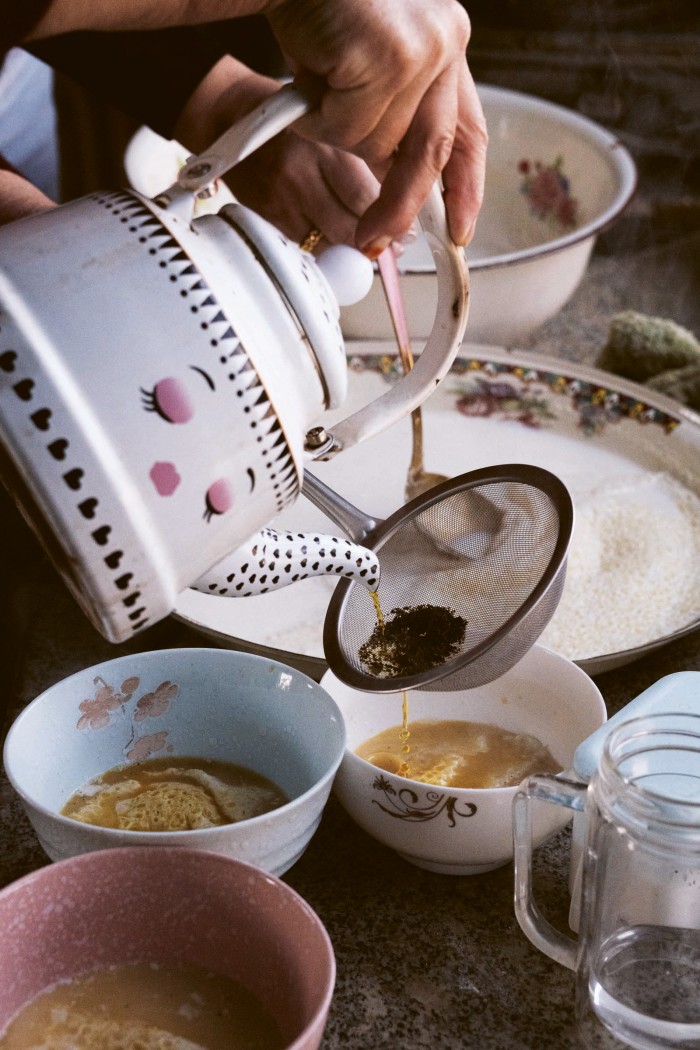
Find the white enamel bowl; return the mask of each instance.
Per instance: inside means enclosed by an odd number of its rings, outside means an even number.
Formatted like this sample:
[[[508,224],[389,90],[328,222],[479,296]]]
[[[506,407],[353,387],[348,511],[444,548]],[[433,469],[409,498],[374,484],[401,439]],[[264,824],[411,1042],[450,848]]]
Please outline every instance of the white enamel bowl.
[[[355,754],[356,747],[382,730],[401,725],[401,694],[379,696],[350,689],[327,671],[321,682],[341,708],[347,731],[347,747],[335,781],[334,792],[352,819],[368,834],[416,866],[444,874],[463,875],[482,873],[502,866],[513,860],[512,803],[517,787],[482,789],[436,787],[383,771]],[[603,698],[593,681],[571,661],[540,646],[535,646],[519,663],[497,681],[476,689],[457,692],[409,692],[409,719],[451,719],[494,724],[509,731],[534,735],[545,745],[564,770],[569,769],[577,746],[607,720]],[[570,819],[563,809],[542,803],[534,814],[533,841],[540,845]]]
[[[300,857],[317,827],[344,750],[345,732],[341,714],[325,690],[300,672],[270,659],[227,650],[197,648],[155,651],[123,656],[81,671],[47,689],[24,709],[12,726],[5,742],[4,763],[8,778],[20,796],[42,846],[52,861],[99,849],[140,845],[183,846],[217,852],[249,863],[277,876],[285,871]],[[145,758],[173,755],[221,759],[251,768],[276,783],[291,801],[279,808],[255,818],[224,826],[172,832],[143,832],[101,828],[65,817],[59,813],[72,794],[95,776],[115,766]]]
[[[515,347],[562,308],[574,292],[584,275],[597,235],[618,217],[634,193],[637,169],[629,152],[611,132],[574,112],[540,98],[500,88],[482,85],[478,87],[489,131],[484,202],[473,241],[467,250],[470,279],[470,311],[466,337],[469,342]],[[436,292],[435,269],[428,244],[422,236],[399,259],[409,333],[413,339],[426,338],[435,314]],[[392,338],[393,331],[378,275],[367,298],[341,311],[341,325],[346,338]]]

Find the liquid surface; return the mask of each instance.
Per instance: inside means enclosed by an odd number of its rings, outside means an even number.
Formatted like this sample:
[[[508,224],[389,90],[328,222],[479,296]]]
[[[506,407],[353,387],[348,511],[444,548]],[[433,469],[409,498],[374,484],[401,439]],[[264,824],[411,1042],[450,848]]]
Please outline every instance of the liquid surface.
[[[16,1015],[0,1039],[0,1050],[281,1050],[285,1045],[275,1021],[252,994],[234,980],[193,967],[174,964],[138,964],[100,970],[56,985],[37,996]]]
[[[590,1000],[593,1009],[605,1026],[628,1045],[648,1048],[700,1047],[700,930],[648,925],[633,927],[611,937],[603,944],[593,966],[589,981]]]
[[[355,750],[358,756],[387,771],[426,783],[455,788],[488,788],[513,786],[532,773],[558,772],[562,768],[543,744],[534,736],[512,732],[491,724],[454,720],[422,720],[410,722],[410,754],[403,751],[407,738],[408,722],[406,717],[403,725],[388,728],[364,742]]]
[[[73,794],[61,811],[63,815],[82,822],[109,828],[140,831],[177,831],[219,826],[251,818],[284,805],[289,800],[273,782],[248,768],[222,761],[188,757],[163,757],[132,764],[117,766],[96,777]]]

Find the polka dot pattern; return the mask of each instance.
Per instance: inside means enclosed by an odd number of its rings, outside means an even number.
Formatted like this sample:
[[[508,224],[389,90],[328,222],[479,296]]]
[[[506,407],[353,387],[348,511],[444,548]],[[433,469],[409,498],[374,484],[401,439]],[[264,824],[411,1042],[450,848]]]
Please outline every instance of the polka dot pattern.
[[[373,590],[378,586],[380,573],[378,559],[375,553],[346,539],[321,534],[280,532],[266,527],[247,544],[229,555],[210,570],[193,585],[194,589],[209,594],[233,597],[242,597],[264,594],[305,578],[324,575],[355,579]]]

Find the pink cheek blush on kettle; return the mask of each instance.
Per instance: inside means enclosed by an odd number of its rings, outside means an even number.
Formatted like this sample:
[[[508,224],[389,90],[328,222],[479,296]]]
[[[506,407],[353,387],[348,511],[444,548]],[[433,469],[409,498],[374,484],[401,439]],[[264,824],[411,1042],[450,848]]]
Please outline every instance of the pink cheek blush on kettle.
[[[107,639],[120,643],[171,613],[180,592],[191,586],[237,596],[272,590],[308,575],[332,573],[377,584],[378,564],[375,554],[345,539],[278,532],[266,527],[300,494],[306,463],[331,456],[379,432],[422,403],[448,371],[465,333],[468,297],[465,254],[449,240],[441,194],[436,186],[419,216],[437,262],[438,304],[432,333],[414,368],[377,400],[325,431],[322,422],[325,411],[343,404],[347,387],[346,355],[338,321],[339,307],[367,294],[372,277],[370,262],[346,246],[331,247],[318,262],[259,216],[234,201],[216,213],[193,217],[197,193],[311,108],[305,96],[289,84],[229,130],[207,152],[189,159],[174,184],[152,200],[132,190],[98,192],[0,228],[0,468],[4,481],[90,620]]]

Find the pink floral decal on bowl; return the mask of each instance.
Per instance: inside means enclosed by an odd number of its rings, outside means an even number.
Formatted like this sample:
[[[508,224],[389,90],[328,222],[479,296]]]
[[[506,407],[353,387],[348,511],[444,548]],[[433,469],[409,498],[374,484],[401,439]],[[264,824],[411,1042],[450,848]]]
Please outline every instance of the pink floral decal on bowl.
[[[168,680],[163,681],[154,690],[145,692],[139,697],[131,711],[127,708],[140,686],[140,678],[135,676],[125,679],[117,689],[105,681],[100,675],[93,680],[95,695],[81,701],[78,708],[82,713],[76,725],[78,730],[101,730],[113,722],[112,713],[118,711],[131,720],[131,733],[124,747],[126,757],[131,761],[141,761],[164,749],[172,751],[172,745],[168,745],[168,730],[161,730],[136,737],[136,724],[148,719],[158,718],[166,713],[179,692],[179,686]]]
[[[577,427],[590,437],[602,435],[609,425],[614,425],[625,419],[636,421],[641,425],[657,424],[669,435],[680,425],[680,418],[642,402],[636,398],[594,382],[561,373],[513,363],[466,357],[457,357],[450,368],[450,378],[459,377],[461,381],[451,389],[456,410],[466,416],[486,416],[518,423],[530,428],[546,428],[556,417],[554,407],[559,396],[566,401],[576,420]],[[355,373],[376,372],[392,385],[404,375],[400,355],[369,354],[349,356],[348,365]]]
[[[149,717],[157,717],[165,713],[168,709],[172,700],[177,696],[178,688],[175,684],[169,681],[164,681],[152,692],[145,693],[137,702],[134,714],[134,721],[140,721]]]
[[[136,677],[130,677],[123,682],[118,690],[104,681],[100,676],[93,680],[96,688],[94,697],[81,701],[79,708],[83,713],[76,724],[79,730],[91,729],[96,730],[106,727],[110,722],[110,716],[112,711],[122,707],[125,703],[129,701],[139,685],[140,679]]]
[[[152,734],[145,735],[135,740],[132,747],[126,751],[126,757],[131,761],[136,762],[140,762],[144,761],[165,748],[168,734],[167,731],[160,731]]]
[[[546,165],[540,161],[520,160],[517,167],[523,177],[520,189],[526,198],[532,213],[543,220],[547,219],[554,222],[563,230],[572,230],[578,226],[578,201],[571,194],[570,182],[563,170],[563,158],[559,155],[552,164]]]

